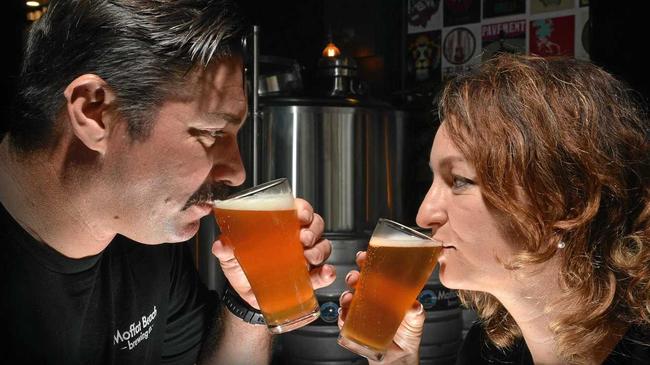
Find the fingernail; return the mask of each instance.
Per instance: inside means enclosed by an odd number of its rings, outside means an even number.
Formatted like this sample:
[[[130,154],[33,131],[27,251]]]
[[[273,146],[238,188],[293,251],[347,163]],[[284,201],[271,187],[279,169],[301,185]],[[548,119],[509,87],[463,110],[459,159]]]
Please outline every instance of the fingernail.
[[[348,281],[352,273],[353,272],[348,272],[348,274],[346,274],[345,281],[346,282]]]
[[[342,311],[342,309],[340,306],[337,310],[338,316],[340,316]]]
[[[363,251],[358,251],[356,254],[357,259],[359,256],[362,252]]]
[[[342,301],[347,294],[350,294],[350,291],[346,290],[347,291],[344,291],[341,295],[339,299],[339,301]]]

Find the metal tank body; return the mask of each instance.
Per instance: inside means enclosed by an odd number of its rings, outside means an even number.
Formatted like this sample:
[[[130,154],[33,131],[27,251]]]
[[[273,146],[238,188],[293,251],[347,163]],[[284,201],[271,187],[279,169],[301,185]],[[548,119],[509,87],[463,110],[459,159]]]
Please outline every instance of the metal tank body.
[[[403,207],[404,129],[404,114],[381,103],[363,103],[353,99],[275,98],[261,99],[260,147],[258,157],[260,182],[279,177],[289,177],[296,196],[308,200],[325,221],[325,231],[328,236],[368,237],[379,217],[401,220],[403,213]]]

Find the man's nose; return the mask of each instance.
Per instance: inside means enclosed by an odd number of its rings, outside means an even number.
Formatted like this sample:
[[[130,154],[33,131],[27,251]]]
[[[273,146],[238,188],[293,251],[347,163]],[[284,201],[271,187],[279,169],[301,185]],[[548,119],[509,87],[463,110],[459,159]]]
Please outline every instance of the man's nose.
[[[241,157],[236,137],[232,137],[225,141],[220,141],[224,144],[214,150],[214,164],[212,174],[213,179],[216,181],[221,182],[229,186],[238,186],[244,183],[246,178],[246,174]]]

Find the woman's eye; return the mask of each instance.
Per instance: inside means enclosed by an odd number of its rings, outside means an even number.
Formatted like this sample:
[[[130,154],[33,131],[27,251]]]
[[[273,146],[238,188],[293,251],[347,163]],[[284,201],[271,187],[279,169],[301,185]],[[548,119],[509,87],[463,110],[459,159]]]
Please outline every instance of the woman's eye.
[[[470,179],[460,176],[454,175],[453,177],[452,175],[453,187],[455,189],[463,189],[475,184],[475,182]]]

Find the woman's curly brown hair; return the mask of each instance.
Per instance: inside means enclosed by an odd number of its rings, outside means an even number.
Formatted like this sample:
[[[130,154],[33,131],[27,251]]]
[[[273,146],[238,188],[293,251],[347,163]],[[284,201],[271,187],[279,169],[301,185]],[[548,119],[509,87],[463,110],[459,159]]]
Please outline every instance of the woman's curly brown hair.
[[[514,270],[547,261],[556,255],[562,257],[558,283],[563,290],[559,300],[549,305],[548,310],[556,309],[561,315],[551,326],[555,336],[558,354],[570,363],[584,363],[597,345],[615,328],[631,324],[650,325],[650,173],[649,128],[645,114],[635,96],[624,84],[593,64],[572,59],[509,55],[505,54],[488,61],[470,74],[452,79],[442,92],[439,104],[440,120],[444,120],[452,140],[476,169],[485,201],[509,218],[510,226],[505,228],[523,238],[525,248],[506,266]],[[461,290],[462,299],[477,310],[490,339],[500,348],[508,347],[522,334],[513,319],[497,299],[488,293]],[[565,242],[565,248],[558,252],[559,241]]]

